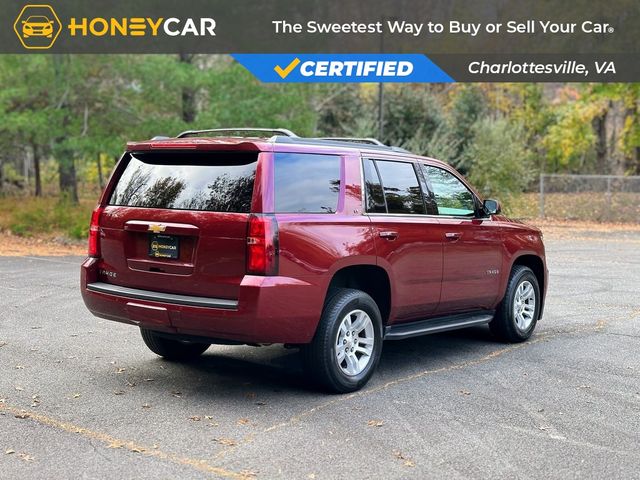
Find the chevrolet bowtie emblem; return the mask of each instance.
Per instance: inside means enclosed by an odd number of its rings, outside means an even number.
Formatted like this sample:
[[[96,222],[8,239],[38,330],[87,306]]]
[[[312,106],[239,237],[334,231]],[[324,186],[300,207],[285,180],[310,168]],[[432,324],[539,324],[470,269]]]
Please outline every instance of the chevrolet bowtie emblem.
[[[163,232],[166,230],[166,225],[158,224],[151,224],[148,226],[148,230],[154,233],[158,233]]]

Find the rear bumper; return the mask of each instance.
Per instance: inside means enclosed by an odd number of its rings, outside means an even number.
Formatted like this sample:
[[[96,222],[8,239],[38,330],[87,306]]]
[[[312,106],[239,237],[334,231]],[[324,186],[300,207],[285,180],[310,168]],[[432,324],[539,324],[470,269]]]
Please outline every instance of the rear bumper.
[[[174,295],[129,288],[102,282],[97,273],[96,259],[88,258],[81,267],[81,292],[86,306],[95,316],[168,333],[199,336],[251,343],[307,343],[312,340],[321,314],[324,292],[321,286],[294,278],[277,276],[267,277],[246,275],[241,282],[238,299],[217,299],[184,295]]]

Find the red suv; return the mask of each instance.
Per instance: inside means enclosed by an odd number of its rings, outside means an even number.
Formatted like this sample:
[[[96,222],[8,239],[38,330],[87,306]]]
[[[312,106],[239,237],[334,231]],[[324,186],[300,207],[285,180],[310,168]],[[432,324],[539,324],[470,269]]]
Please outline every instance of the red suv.
[[[497,201],[484,200],[450,165],[369,139],[333,138],[301,138],[284,129],[219,129],[184,132],[176,138],[160,137],[128,145],[91,218],[88,259],[82,264],[81,287],[85,304],[95,316],[139,326],[145,343],[154,353],[172,360],[187,360],[201,355],[211,344],[282,344],[301,347],[306,370],[329,391],[348,392],[361,388],[373,374],[381,354],[383,340],[392,340],[485,324],[502,341],[517,342],[529,339],[543,310],[548,275],[540,230],[503,217]]]

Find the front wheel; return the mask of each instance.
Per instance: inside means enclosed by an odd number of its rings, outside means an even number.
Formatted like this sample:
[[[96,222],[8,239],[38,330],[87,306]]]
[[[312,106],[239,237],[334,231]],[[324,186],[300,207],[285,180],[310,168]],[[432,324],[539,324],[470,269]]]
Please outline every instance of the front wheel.
[[[382,324],[381,317],[377,304],[369,295],[359,290],[345,288],[334,291],[326,301],[320,321],[312,343],[302,348],[307,372],[319,383],[329,390],[338,393],[345,393],[358,390],[366,384],[374,372],[380,357],[382,348]]]
[[[520,265],[516,265],[511,272],[505,295],[497,310],[494,318],[489,325],[492,333],[502,341],[513,343],[525,341],[532,335],[539,317],[541,297],[537,278],[530,268]]]
[[[210,344],[177,340],[173,340],[154,331],[143,328],[140,328],[142,338],[148,348],[153,352],[169,360],[180,361],[192,360],[198,357],[211,346]]]

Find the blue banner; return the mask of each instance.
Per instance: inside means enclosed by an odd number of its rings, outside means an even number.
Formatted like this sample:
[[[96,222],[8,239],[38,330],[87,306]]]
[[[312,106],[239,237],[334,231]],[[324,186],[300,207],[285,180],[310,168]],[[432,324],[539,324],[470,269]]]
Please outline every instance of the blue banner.
[[[420,83],[443,82],[448,83],[456,81],[423,54],[232,54],[234,58],[261,81],[267,83],[358,83],[371,82],[398,83],[403,82]]]

